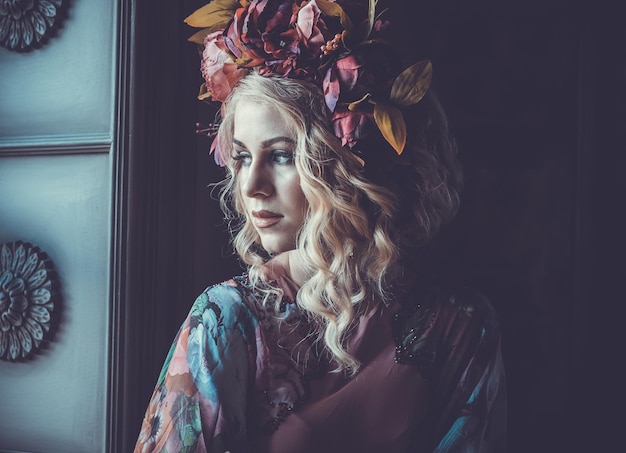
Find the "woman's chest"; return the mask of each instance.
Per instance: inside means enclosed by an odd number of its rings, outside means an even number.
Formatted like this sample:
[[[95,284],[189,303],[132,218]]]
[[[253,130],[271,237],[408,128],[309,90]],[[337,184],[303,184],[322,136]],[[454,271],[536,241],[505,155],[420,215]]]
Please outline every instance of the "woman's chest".
[[[309,397],[288,416],[282,422],[276,431],[270,435],[261,436],[254,441],[253,451],[267,453],[358,452],[363,453],[384,451],[390,453],[408,451],[409,446],[414,450],[419,439],[414,438],[429,409],[429,384],[414,367],[395,364],[395,346],[391,343],[363,366],[357,375],[347,378],[331,373],[309,380]]]

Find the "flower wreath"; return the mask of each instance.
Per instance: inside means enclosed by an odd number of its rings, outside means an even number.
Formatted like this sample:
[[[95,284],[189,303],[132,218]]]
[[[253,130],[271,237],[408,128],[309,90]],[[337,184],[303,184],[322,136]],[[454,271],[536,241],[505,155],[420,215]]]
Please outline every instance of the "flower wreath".
[[[205,81],[200,88],[199,99],[210,102],[223,102],[237,82],[253,69],[262,75],[275,75],[312,81],[322,89],[326,104],[331,112],[334,132],[354,153],[359,154],[357,144],[375,126],[399,156],[406,146],[406,125],[401,108],[420,102],[428,89],[432,79],[432,66],[430,61],[420,61],[400,71],[394,71],[389,55],[390,44],[386,37],[390,24],[386,17],[387,10],[377,11],[378,0],[214,0],[187,16],[185,23],[200,30],[188,39],[202,47],[201,71]],[[218,129],[216,124],[199,131],[213,137]],[[225,164],[217,151],[214,158],[221,166]],[[210,146],[213,153],[217,141]]]

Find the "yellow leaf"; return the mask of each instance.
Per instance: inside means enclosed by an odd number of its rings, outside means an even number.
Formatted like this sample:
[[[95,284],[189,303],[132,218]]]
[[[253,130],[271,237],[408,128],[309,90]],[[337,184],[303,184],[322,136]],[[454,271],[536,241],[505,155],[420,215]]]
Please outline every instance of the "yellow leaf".
[[[348,110],[353,111],[354,111],[358,108],[360,104],[365,103],[363,102],[368,101],[371,96],[371,94],[370,93],[366,93],[362,98],[356,101],[354,101],[348,104]]]
[[[204,45],[204,39],[213,31],[209,28],[204,28],[194,34],[188,38],[188,41],[201,45]]]
[[[368,15],[367,19],[363,21],[358,25],[358,29],[355,33],[355,41],[357,42],[364,43],[369,37],[371,33],[377,18],[376,9],[377,4],[378,0],[368,0]]]
[[[317,0],[316,3],[322,13],[327,16],[332,17],[339,17],[341,25],[347,30],[352,30],[352,24],[349,18],[345,13],[343,9],[339,4],[329,0]]]
[[[429,61],[421,61],[413,65],[406,69],[400,74],[396,78],[393,83],[391,91],[390,99],[395,105],[406,106],[418,103],[426,93],[430,85],[432,78],[432,63]]]
[[[197,99],[201,101],[206,100],[210,100],[211,96],[211,93],[207,91],[206,84],[202,82],[198,95]]]
[[[384,104],[377,102],[374,107],[374,118],[383,136],[391,145],[394,148],[398,155],[402,154],[406,143],[406,125],[402,114],[400,110],[393,106],[388,104]]]
[[[184,22],[193,27],[200,28],[210,28],[214,31],[225,28],[226,24],[232,19],[236,11],[241,5],[240,0],[213,0],[213,1],[198,9],[186,18],[185,17]]]
[[[368,28],[365,37],[368,37],[372,30],[376,19],[376,8],[377,0],[369,0],[368,22]]]

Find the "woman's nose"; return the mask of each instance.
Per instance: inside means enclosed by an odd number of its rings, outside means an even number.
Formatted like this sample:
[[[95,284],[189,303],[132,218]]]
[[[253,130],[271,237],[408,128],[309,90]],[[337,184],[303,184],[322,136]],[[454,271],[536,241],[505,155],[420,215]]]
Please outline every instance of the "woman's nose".
[[[253,162],[244,172],[242,184],[243,194],[248,197],[252,198],[259,197],[266,197],[272,194],[273,188],[271,170],[260,162]]]

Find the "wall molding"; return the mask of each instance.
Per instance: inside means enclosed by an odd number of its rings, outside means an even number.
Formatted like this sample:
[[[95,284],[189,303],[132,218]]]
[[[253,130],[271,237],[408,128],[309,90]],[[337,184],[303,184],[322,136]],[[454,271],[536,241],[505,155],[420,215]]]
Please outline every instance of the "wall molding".
[[[6,137],[0,138],[0,157],[46,156],[53,155],[95,154],[110,153],[112,144],[112,138],[110,134],[106,133],[100,134],[85,134],[55,135],[20,137],[16,137],[10,138]]]
[[[112,154],[113,168],[113,198],[111,232],[111,263],[109,326],[109,342],[106,431],[106,440],[105,451],[113,453],[121,453],[129,450],[131,434],[128,426],[137,415],[129,411],[125,403],[133,389],[132,381],[136,379],[137,370],[128,370],[126,366],[128,346],[127,331],[132,330],[125,321],[128,309],[129,290],[130,282],[125,278],[129,268],[129,231],[131,223],[130,194],[130,177],[131,155],[130,151],[135,140],[130,132],[133,126],[131,113],[133,105],[132,101],[133,57],[133,29],[137,19],[134,13],[136,3],[132,0],[118,0],[116,10],[117,50],[115,65],[117,73],[115,95],[117,100],[115,115],[115,148]],[[137,358],[136,352],[130,359]]]

